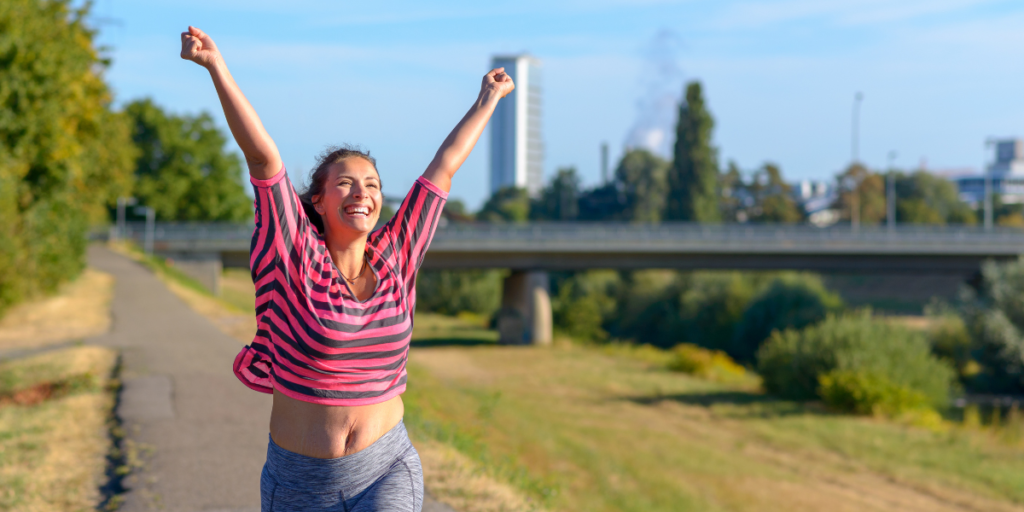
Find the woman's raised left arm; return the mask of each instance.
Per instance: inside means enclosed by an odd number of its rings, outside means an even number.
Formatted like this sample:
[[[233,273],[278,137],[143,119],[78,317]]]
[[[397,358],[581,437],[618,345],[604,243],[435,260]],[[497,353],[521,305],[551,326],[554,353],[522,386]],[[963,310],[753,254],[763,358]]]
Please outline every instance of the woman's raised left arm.
[[[495,109],[499,100],[514,90],[514,85],[511,77],[504,73],[504,68],[496,68],[487,73],[483,79],[480,94],[474,104],[445,140],[422,175],[433,184],[446,192],[450,191],[452,178],[473,149]]]

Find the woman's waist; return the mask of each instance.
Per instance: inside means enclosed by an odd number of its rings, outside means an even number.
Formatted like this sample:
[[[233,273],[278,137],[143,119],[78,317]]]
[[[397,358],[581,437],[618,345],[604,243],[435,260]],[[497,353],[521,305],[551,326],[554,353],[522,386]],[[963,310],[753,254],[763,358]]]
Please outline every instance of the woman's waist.
[[[399,395],[377,404],[353,406],[332,406],[296,400],[275,389],[270,426],[271,437],[277,445],[284,449],[298,454],[321,459],[331,459],[355,454],[368,447],[397,425],[404,415],[404,405]]]

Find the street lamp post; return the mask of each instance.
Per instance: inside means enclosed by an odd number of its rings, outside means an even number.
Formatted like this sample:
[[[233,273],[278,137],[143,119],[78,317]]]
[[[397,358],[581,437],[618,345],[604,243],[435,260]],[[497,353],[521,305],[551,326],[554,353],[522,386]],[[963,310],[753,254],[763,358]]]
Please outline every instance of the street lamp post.
[[[852,138],[851,143],[852,163],[859,163],[859,120],[860,106],[863,99],[863,94],[859,91],[855,94],[852,117]]]
[[[887,195],[886,193],[887,203],[887,227],[890,233],[895,232],[896,220],[896,202],[895,179],[895,174],[894,163],[897,156],[897,151],[889,151],[888,156]]]
[[[117,201],[116,224],[116,232],[118,240],[123,240],[127,236],[126,229],[126,206],[135,205],[137,202],[136,198],[132,197],[118,197]]]
[[[146,218],[146,224],[144,240],[144,250],[146,254],[150,255],[153,253],[155,233],[155,212],[153,208],[146,206],[139,206],[135,208],[135,214],[144,214]]]
[[[993,225],[993,188],[991,166],[986,163],[988,162],[983,160],[984,184],[984,197],[983,202],[984,214],[983,225],[986,232],[992,231]],[[995,140],[991,138],[985,139],[985,154],[987,155],[990,147],[995,144]]]
[[[863,94],[859,91],[855,93],[852,113],[851,140],[851,172],[855,165],[859,163],[859,120],[860,106],[863,99]],[[859,230],[860,218],[860,211],[859,184],[855,178],[852,179],[853,185],[851,191],[851,229],[855,232]]]

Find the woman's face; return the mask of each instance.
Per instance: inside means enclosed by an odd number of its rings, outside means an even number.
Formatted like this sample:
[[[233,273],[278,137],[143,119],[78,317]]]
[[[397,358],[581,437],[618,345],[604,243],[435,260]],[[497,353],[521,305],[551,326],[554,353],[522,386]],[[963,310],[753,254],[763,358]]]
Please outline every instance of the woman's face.
[[[373,230],[379,218],[382,201],[381,185],[378,173],[372,164],[363,158],[352,157],[329,166],[329,174],[321,196],[313,198],[316,208],[323,219],[327,233],[348,230],[352,230],[362,233],[367,233]]]

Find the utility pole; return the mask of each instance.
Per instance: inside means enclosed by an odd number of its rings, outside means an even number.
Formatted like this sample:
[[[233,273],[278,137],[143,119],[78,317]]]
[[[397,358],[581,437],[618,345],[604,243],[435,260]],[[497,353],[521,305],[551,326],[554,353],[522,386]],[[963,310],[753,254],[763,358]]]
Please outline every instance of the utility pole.
[[[851,143],[852,157],[852,163],[859,163],[859,128],[860,106],[863,99],[863,94],[858,91],[855,95],[854,100],[852,118],[852,139]]]
[[[863,99],[863,94],[859,91],[855,93],[852,115],[851,144],[851,171],[859,162],[859,128],[860,106]],[[851,191],[851,229],[855,232],[859,231],[860,215],[859,180],[851,176],[853,185]]]
[[[116,229],[118,241],[121,241],[125,239],[127,235],[126,218],[126,206],[135,205],[137,201],[135,197],[118,197],[117,201],[116,224]]]
[[[895,179],[895,174],[894,163],[898,155],[896,151],[889,151],[888,156],[887,194],[887,227],[890,233],[895,232],[896,220],[896,202]]]
[[[993,188],[991,167],[987,162],[988,149],[997,142],[991,138],[985,139],[985,150],[986,158],[983,162],[984,182],[984,218],[983,225],[986,232],[992,231],[993,227]]]
[[[135,214],[144,214],[146,218],[146,223],[144,241],[144,250],[147,255],[152,255],[154,247],[155,227],[155,211],[153,208],[146,206],[139,206],[135,208]]]
[[[608,173],[608,145],[606,141],[601,144],[601,168],[602,184],[607,184],[609,180]]]

